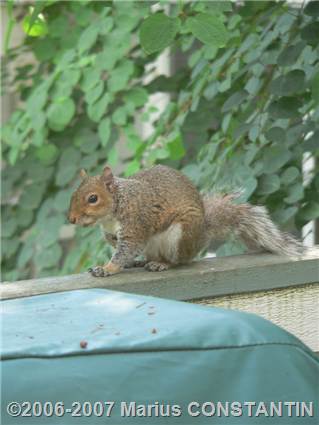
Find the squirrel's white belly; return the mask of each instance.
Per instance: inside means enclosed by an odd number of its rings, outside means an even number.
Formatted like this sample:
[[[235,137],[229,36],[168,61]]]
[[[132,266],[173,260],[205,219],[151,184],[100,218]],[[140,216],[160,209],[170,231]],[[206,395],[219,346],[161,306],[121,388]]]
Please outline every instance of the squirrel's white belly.
[[[178,224],[172,224],[168,229],[161,233],[155,235],[150,238],[145,248],[144,253],[145,256],[148,261],[159,261],[164,259],[172,263],[174,263],[177,259],[179,243],[181,239],[182,235],[182,228],[181,224],[177,223]]]
[[[107,218],[100,219],[99,222],[102,232],[108,233],[116,236],[121,227],[120,224],[115,218],[111,217],[105,217]]]

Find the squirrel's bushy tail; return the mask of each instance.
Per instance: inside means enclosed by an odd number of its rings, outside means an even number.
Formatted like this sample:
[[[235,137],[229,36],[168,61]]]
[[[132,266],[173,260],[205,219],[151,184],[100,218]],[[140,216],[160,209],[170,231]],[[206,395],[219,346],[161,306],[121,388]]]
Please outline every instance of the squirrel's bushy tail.
[[[206,195],[203,197],[207,235],[209,240],[216,240],[225,241],[231,234],[239,238],[246,244],[249,249],[255,249],[260,248],[278,254],[290,256],[295,256],[300,255],[303,251],[302,243],[298,241],[291,236],[279,230],[275,223],[271,220],[265,207],[252,205],[247,203],[240,204],[236,204],[231,201],[240,196],[240,192],[226,195]]]

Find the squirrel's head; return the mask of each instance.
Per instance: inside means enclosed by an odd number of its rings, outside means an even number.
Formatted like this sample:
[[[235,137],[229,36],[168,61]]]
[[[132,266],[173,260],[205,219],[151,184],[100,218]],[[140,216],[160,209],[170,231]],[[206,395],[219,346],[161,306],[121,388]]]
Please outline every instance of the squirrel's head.
[[[70,223],[84,226],[88,226],[96,224],[98,220],[112,213],[113,201],[112,193],[114,188],[114,178],[110,167],[106,166],[103,171],[102,175],[89,177],[85,170],[81,170],[80,175],[82,181],[79,187],[72,195],[68,216]]]

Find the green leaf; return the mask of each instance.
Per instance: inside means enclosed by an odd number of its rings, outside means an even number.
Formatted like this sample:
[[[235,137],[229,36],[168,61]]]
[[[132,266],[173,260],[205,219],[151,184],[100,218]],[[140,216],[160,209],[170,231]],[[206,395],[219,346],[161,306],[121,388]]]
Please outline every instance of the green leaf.
[[[60,230],[65,221],[64,215],[60,214],[53,217],[49,217],[44,221],[37,225],[37,229],[39,230],[39,234],[37,236],[37,245],[45,249],[50,247],[58,241],[59,237]],[[70,197],[66,203],[64,207],[64,212],[68,208]]]
[[[101,142],[102,146],[106,146],[109,140],[111,133],[111,123],[109,118],[104,118],[99,124],[98,128],[98,132]]]
[[[186,24],[189,29],[197,39],[199,39],[202,43],[212,45],[220,48],[225,46],[228,40],[228,33],[224,25],[221,20],[217,17],[213,15],[205,13],[199,13],[193,17],[187,18]]]
[[[256,95],[258,92],[261,86],[262,82],[260,79],[254,76],[252,76],[248,81],[244,88],[248,93],[252,95]]]
[[[142,147],[146,147],[146,143],[145,145],[137,134],[133,126],[128,126],[123,129],[126,137],[126,147],[129,149],[136,155],[138,150]]]
[[[0,235],[4,238],[8,238],[12,236],[13,236],[17,229],[19,223],[15,219],[11,218],[12,219],[7,220],[4,226],[4,222],[2,225],[1,231],[2,229],[2,235]]]
[[[147,158],[150,164],[152,164],[156,162],[156,160],[162,160],[166,159],[170,157],[170,153],[167,147],[163,148],[157,148],[153,150],[149,153],[148,158]]]
[[[105,70],[109,71],[114,68],[114,67],[116,63],[120,58],[119,53],[119,49],[115,46],[107,46],[104,50],[96,55],[96,59],[95,64],[98,70]]]
[[[61,212],[65,212],[68,209],[72,193],[72,189],[67,189],[69,190],[60,190],[56,195],[53,202],[54,206],[54,209]],[[60,224],[60,225],[61,226],[63,223]],[[57,232],[58,234],[60,233],[58,232]]]
[[[113,93],[117,92],[126,88],[129,79],[133,73],[134,71],[134,65],[132,61],[124,59],[116,68],[115,68],[111,71],[110,76],[110,77],[107,82],[109,91]]]
[[[276,175],[271,174],[269,175],[264,175],[259,179],[258,186],[258,192],[263,195],[268,195],[275,192],[280,189],[280,180],[278,176]]]
[[[249,177],[243,181],[242,186],[244,188],[244,192],[242,196],[240,197],[245,201],[249,199],[250,197],[255,191],[257,187],[257,180],[256,178],[251,176],[252,177]]]
[[[84,6],[78,7],[78,5],[76,4],[72,4],[72,12],[73,12],[78,25],[81,26],[87,27],[90,23],[92,18],[92,15],[93,11],[89,9]]]
[[[98,69],[94,67],[88,67],[83,73],[83,77],[80,85],[82,89],[86,92],[90,90],[101,82],[101,71]]]
[[[302,40],[294,45],[290,45],[288,46],[282,51],[278,57],[277,62],[278,66],[287,66],[294,65],[295,63],[298,59],[301,53],[305,46],[305,44]]]
[[[30,7],[30,13],[31,11],[30,18],[29,31],[30,31],[33,25],[37,20],[38,19],[40,14],[44,8],[45,8],[46,4],[45,2],[36,2],[33,8],[33,6]]]
[[[206,90],[205,93],[206,96],[208,93],[208,99],[212,98],[216,93],[217,91],[217,86],[218,86],[218,91],[221,93],[225,92],[229,90],[231,86],[231,78],[227,78],[221,82],[218,82],[218,84],[215,82],[210,86],[210,90]]]
[[[73,100],[69,98],[63,98],[59,101],[57,100],[49,106],[47,114],[48,114],[48,121],[49,127],[53,130],[58,131],[62,131],[69,123],[72,119],[74,115],[75,111],[75,105]]]
[[[81,152],[85,154],[89,154],[94,152],[98,149],[99,141],[99,137],[97,137],[96,133],[95,133],[87,128],[85,128],[80,130],[76,135],[74,139],[74,144],[75,146],[80,148]]]
[[[319,105],[319,71],[314,77],[312,80],[311,85],[312,98],[313,98],[317,105],[318,103]]]
[[[319,17],[319,2],[317,1],[309,1],[304,9],[304,13],[309,16],[315,17]]]
[[[204,1],[204,5],[210,8],[214,12],[229,12],[233,10],[233,8],[232,1],[230,1],[224,0],[220,1],[215,0],[211,2]]]
[[[99,151],[97,152],[93,152],[92,154],[88,155],[86,155],[83,159],[82,157],[81,164],[82,168],[89,170],[93,168],[98,164],[99,160]]]
[[[63,168],[68,166],[68,165],[72,163],[73,164],[78,165],[81,159],[81,155],[78,149],[77,150],[74,146],[65,147],[60,158],[59,163],[59,168]]]
[[[107,92],[100,99],[94,103],[88,105],[88,115],[92,121],[97,122],[99,122],[102,117],[107,111],[108,105],[112,102],[113,98],[111,94]]]
[[[39,15],[34,18],[34,15],[28,15],[24,17],[22,24],[23,29],[26,34],[33,37],[37,37],[46,35],[48,32],[48,27],[43,15]]]
[[[222,112],[227,112],[235,108],[236,108],[249,96],[247,91],[243,90],[239,90],[241,91],[238,91],[233,94],[227,99],[222,108]]]
[[[37,114],[45,105],[47,101],[48,95],[47,91],[44,86],[41,86],[41,85],[36,88],[28,98],[26,104],[27,102],[27,109],[29,114],[32,115]]]
[[[184,174],[193,182],[197,185],[198,185],[201,175],[201,170],[198,164],[191,163],[193,164],[188,164],[184,167],[182,169],[183,174]]]
[[[139,21],[139,17],[135,14],[127,10],[126,10],[122,12],[124,13],[119,13],[117,16],[116,22],[123,32],[124,33],[128,33],[132,31]],[[130,5],[130,1],[125,4]]]
[[[28,180],[30,179],[34,182],[42,183],[46,180],[50,179],[52,175],[53,169],[53,168],[48,166],[48,165],[41,164],[36,158],[31,158],[34,160],[31,162],[26,162],[25,166],[26,166],[24,171],[26,172]]]
[[[182,158],[185,154],[185,150],[182,139],[182,135],[179,133],[174,135],[170,138],[169,139],[167,143],[167,147],[169,151],[171,161],[172,160],[177,160]]]
[[[35,113],[31,116],[30,116],[33,129],[35,130],[39,130],[41,131],[45,126],[46,120],[46,116],[44,112],[39,111],[38,113]]]
[[[138,160],[136,159],[135,159],[129,163],[126,168],[125,172],[125,176],[128,177],[132,175],[133,175],[140,170],[140,164]]]
[[[41,62],[43,62],[48,61],[53,59],[57,53],[57,45],[55,41],[55,40],[46,37],[45,39],[40,38],[36,39],[34,45],[34,53],[37,59]]]
[[[301,38],[306,41],[309,45],[315,46],[318,44],[319,40],[319,21],[316,21],[311,23],[304,27],[301,31]]]
[[[69,183],[70,183],[77,173],[78,170],[76,164],[71,163],[66,166],[58,169],[58,170],[55,181],[57,186],[64,186]]]
[[[96,41],[98,34],[99,29],[97,25],[92,25],[85,29],[84,31],[79,39],[78,44],[78,49],[80,54],[82,54],[93,46]]]
[[[36,154],[37,157],[43,164],[48,165],[54,163],[58,155],[58,150],[56,146],[52,144],[46,144],[37,149]]]
[[[91,104],[95,102],[100,97],[104,90],[104,83],[103,81],[99,81],[97,85],[92,88],[85,93],[85,99],[88,104]]]
[[[22,268],[30,261],[34,254],[34,248],[32,244],[28,242],[26,242],[22,247],[19,253],[17,263],[18,268]]]
[[[282,174],[280,177],[281,179],[281,183],[285,185],[288,185],[297,179],[300,175],[298,168],[291,166],[293,167],[288,167]]]
[[[300,92],[304,90],[305,86],[305,75],[304,71],[300,70],[293,70],[283,76],[277,78],[271,82],[269,88],[271,93],[277,96],[281,96],[288,95]]]
[[[282,143],[284,144],[286,138],[286,134],[284,130],[280,127],[272,127],[272,128],[268,130],[265,134],[265,136],[269,141],[278,143]]]
[[[113,146],[111,150],[109,151],[107,159],[108,163],[111,167],[113,167],[117,164],[118,160],[118,154],[116,148]]]
[[[74,49],[68,49],[62,54],[60,60],[59,58],[58,69],[61,70],[62,70],[68,67],[73,62],[77,55],[76,50]],[[81,66],[81,60],[78,64],[78,66]]]
[[[299,116],[298,109],[302,107],[303,103],[301,100],[294,97],[283,97],[278,100],[272,102],[268,108],[268,111],[271,116],[276,119],[281,118],[286,119],[295,118]]]
[[[239,126],[234,129],[233,133],[233,137],[235,141],[242,137],[246,134],[247,134],[251,126],[252,125],[248,124],[244,123],[245,124],[240,124]]]
[[[26,228],[26,227],[30,226],[31,223],[33,219],[34,214],[33,213],[31,210],[27,210],[20,208],[19,209],[17,216],[17,220],[19,224],[19,226]]]
[[[292,154],[285,146],[281,145],[275,145],[267,148],[263,156],[263,172],[266,174],[271,174],[276,172],[291,159]]]
[[[99,23],[99,33],[102,35],[106,35],[110,32],[113,27],[113,19],[110,17],[105,17],[101,19]],[[119,24],[118,20],[117,23]]]
[[[42,199],[43,191],[43,185],[36,184],[32,184],[32,185],[27,186],[23,192],[20,201],[22,206],[23,204],[23,208],[27,210],[33,210],[37,208],[40,204]]]
[[[248,136],[250,141],[254,142],[256,141],[260,133],[260,127],[257,125],[253,125],[249,130]]]
[[[45,127],[41,129],[36,129],[33,134],[32,139],[32,144],[36,146],[41,146],[47,139],[48,132],[48,128],[46,127]]]
[[[289,204],[291,204],[295,203],[300,200],[303,199],[304,195],[304,189],[302,183],[298,182],[293,185],[289,187],[288,192],[288,196],[284,198],[284,201]]]
[[[291,206],[293,207],[284,208],[286,207],[281,207],[275,211],[272,215],[273,220],[278,223],[280,224],[284,224],[288,222],[298,211],[298,208],[295,206]]]
[[[52,267],[54,267],[58,262],[62,255],[62,250],[59,244],[56,244],[52,246],[51,245],[50,249],[43,249],[37,252],[37,253],[34,257],[34,261],[36,266],[40,269],[46,269]]]
[[[81,71],[78,69],[66,69],[62,72],[61,77],[62,81],[63,81],[67,84],[72,87],[76,85],[78,82],[81,76]]]
[[[309,131],[306,128],[305,124],[301,124],[295,125],[290,127],[286,132],[286,143],[289,145],[293,145],[297,143],[299,143],[298,144],[303,142],[304,134],[305,134]]]
[[[145,105],[148,99],[148,94],[147,90],[141,87],[134,87],[124,95],[124,99],[126,102],[130,102],[134,104],[135,106],[136,107],[140,107]]]
[[[319,130],[318,130],[314,132],[314,133],[310,138],[304,141],[303,148],[304,151],[313,152],[319,151]]]
[[[12,238],[10,239],[5,239],[3,240],[2,251],[4,258],[8,258],[13,257],[16,253],[20,245],[20,242],[18,238]]]
[[[126,123],[127,119],[127,112],[125,107],[124,106],[120,106],[122,107],[117,108],[113,114],[112,116],[112,120],[114,123],[115,124],[119,126],[122,126]]]
[[[254,159],[258,153],[259,151],[259,147],[255,144],[250,144],[247,146],[249,146],[245,154],[245,158],[244,161],[245,165],[247,165],[251,164]]]
[[[160,51],[169,46],[173,41],[180,27],[180,22],[178,18],[171,18],[167,16],[163,13],[157,13],[146,18],[142,24],[139,35],[141,44],[143,48],[147,54],[151,54],[155,52]]]
[[[67,15],[65,14],[55,17],[54,15],[53,19],[49,20],[49,32],[51,37],[56,38],[61,38],[65,37],[66,32],[69,28],[69,20]]]
[[[315,220],[319,218],[319,203],[317,202],[311,201],[311,202],[307,204],[300,210],[300,214],[299,214],[302,219],[308,222],[309,221]]]

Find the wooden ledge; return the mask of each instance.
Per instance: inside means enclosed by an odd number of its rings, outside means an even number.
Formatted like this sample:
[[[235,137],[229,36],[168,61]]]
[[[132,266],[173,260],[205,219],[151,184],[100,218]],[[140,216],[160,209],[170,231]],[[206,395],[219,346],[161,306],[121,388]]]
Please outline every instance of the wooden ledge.
[[[201,260],[185,266],[159,273],[153,273],[138,269],[131,269],[110,277],[102,278],[94,278],[88,273],[83,273],[60,277],[54,277],[14,282],[5,282],[0,285],[0,295],[3,300],[78,289],[95,288],[102,288],[131,293],[148,295],[177,300],[191,300],[207,298],[231,294],[261,291],[319,282],[319,246],[310,249],[302,258],[294,259],[268,254],[249,254]]]

